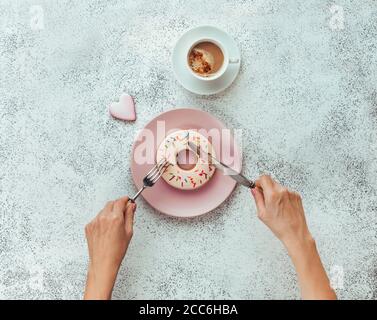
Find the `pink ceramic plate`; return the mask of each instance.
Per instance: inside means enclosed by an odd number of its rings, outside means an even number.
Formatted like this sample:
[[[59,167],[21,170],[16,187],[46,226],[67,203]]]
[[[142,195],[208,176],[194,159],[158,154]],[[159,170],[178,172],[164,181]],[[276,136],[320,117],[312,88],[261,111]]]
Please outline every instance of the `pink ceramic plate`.
[[[170,186],[162,179],[157,182],[154,187],[146,189],[142,194],[144,198],[152,207],[165,214],[178,217],[192,217],[204,214],[214,209],[227,199],[235,187],[236,183],[233,179],[216,170],[215,174],[207,184],[196,190],[189,191],[176,189]],[[217,119],[208,113],[197,109],[183,108],[168,111],[161,114],[148,123],[142,131],[137,137],[133,146],[131,169],[134,182],[137,188],[142,187],[142,181],[145,175],[153,166],[153,164],[138,164],[135,160],[134,154],[136,148],[146,141],[143,137],[143,130],[149,130],[154,133],[154,141],[147,146],[149,151],[155,155],[158,147],[164,138],[156,135],[158,121],[164,121],[167,132],[173,129],[204,129],[208,131],[214,128],[219,130],[226,129],[225,125]],[[224,148],[230,147],[234,159],[232,167],[237,171],[241,171],[241,161],[240,152],[238,146],[233,144],[233,139],[229,139],[230,146],[221,145]],[[214,145],[215,150],[217,155],[221,155],[219,146]],[[220,159],[228,164],[230,160],[223,157]]]

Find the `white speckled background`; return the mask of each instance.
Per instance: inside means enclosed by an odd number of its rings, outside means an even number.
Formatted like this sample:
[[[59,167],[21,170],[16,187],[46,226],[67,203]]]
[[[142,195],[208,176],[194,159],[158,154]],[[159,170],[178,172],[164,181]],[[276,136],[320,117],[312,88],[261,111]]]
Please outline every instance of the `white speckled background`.
[[[212,113],[233,128],[244,128],[244,172],[252,177],[269,172],[290,187],[302,193],[309,224],[327,270],[338,276],[343,269],[343,287],[337,290],[339,297],[349,299],[377,299],[377,56],[377,2],[372,0],[240,1],[190,1],[70,0],[28,1],[0,0],[0,298],[67,299],[82,298],[88,259],[83,227],[108,200],[135,191],[130,176],[130,149],[135,133],[160,112],[176,107],[195,107]],[[114,295],[116,299],[213,298],[257,299],[300,298],[293,267],[282,246],[256,217],[254,205],[246,189],[238,187],[226,203],[208,215],[190,220],[179,220],[161,215],[149,207],[143,200],[139,201],[134,238],[119,275]],[[169,64],[174,41],[187,29],[201,24],[212,24],[229,32],[240,46],[243,62],[240,75],[229,89],[217,96],[199,97],[184,90],[174,78]],[[135,124],[115,121],[109,117],[106,107],[124,91],[136,97],[138,119]],[[332,14],[329,7],[335,3],[344,9],[344,30],[332,30],[329,25]],[[35,30],[30,25],[34,5],[40,5],[44,13],[44,30]]]

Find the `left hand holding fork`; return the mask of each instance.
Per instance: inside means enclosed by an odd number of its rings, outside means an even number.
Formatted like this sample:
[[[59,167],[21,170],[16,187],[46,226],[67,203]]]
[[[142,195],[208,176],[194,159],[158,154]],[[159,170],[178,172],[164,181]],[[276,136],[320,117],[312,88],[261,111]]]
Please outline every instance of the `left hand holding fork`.
[[[128,197],[123,197],[117,200],[108,202],[104,208],[99,213],[85,228],[90,260],[89,265],[84,299],[110,299],[119,268],[127,250],[133,234],[133,227],[134,215],[136,208],[136,204],[130,201]]]

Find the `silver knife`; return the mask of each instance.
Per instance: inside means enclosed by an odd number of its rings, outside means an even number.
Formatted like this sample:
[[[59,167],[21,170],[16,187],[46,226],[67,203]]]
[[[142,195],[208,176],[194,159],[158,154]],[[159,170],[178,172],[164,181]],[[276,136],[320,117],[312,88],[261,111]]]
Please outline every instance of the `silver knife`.
[[[244,176],[220,161],[215,158],[211,153],[207,153],[208,158],[214,166],[223,172],[224,174],[229,176],[239,183],[249,188],[255,188],[255,183],[251,180],[248,179]],[[200,157],[201,157],[201,152],[200,147],[196,145],[189,141],[188,144],[189,148]]]

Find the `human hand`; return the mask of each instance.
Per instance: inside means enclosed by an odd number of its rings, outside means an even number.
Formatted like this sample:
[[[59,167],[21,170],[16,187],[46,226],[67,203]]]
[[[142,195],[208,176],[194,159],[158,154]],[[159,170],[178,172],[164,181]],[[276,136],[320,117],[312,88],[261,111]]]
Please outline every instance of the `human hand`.
[[[313,240],[306,223],[304,211],[300,195],[297,193],[289,190],[275,181],[269,176],[261,176],[256,182],[256,188],[252,189],[252,193],[256,203],[258,216],[284,244],[287,248],[289,252],[298,246],[301,246]]]
[[[85,228],[90,260],[86,287],[84,299],[110,299],[115,280],[122,261],[124,257],[133,234],[133,222],[136,205],[130,202],[128,197],[124,197],[114,201],[108,202],[104,208],[99,213]]]
[[[336,299],[336,295],[330,284],[329,279],[323,266],[314,241],[307,226],[303,207],[300,195],[285,188],[268,176],[261,176],[256,182],[256,186],[252,191],[257,208],[258,216],[285,245],[296,269],[300,285],[302,298],[307,299]]]

